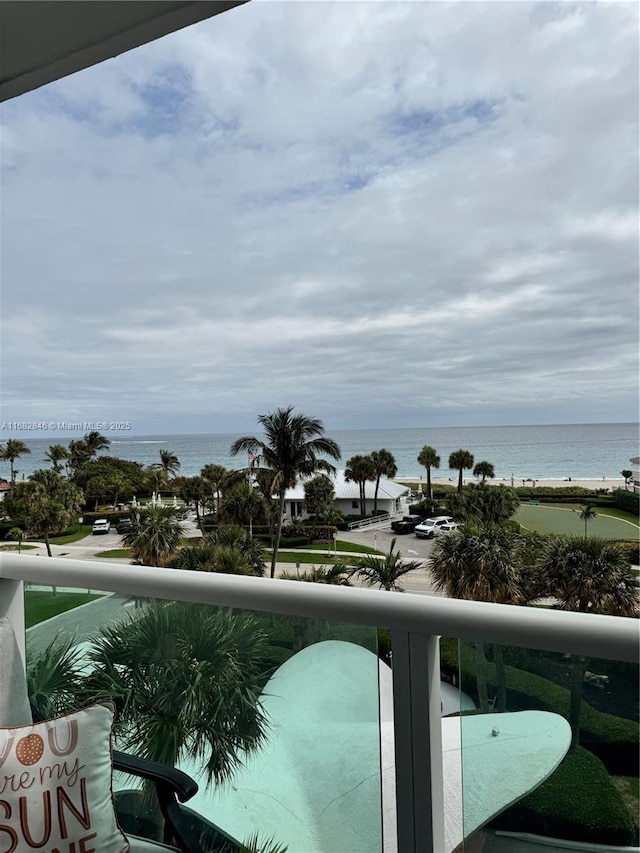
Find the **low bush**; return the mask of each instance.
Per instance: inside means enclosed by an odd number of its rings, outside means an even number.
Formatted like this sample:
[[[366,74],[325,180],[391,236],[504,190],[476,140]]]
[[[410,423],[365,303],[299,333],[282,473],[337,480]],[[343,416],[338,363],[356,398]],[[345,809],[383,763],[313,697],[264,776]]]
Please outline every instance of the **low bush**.
[[[629,513],[637,517],[640,517],[640,494],[625,490],[619,489],[614,491],[612,496],[616,507]]]
[[[617,542],[617,543],[625,555],[631,565],[635,566],[640,565],[640,541],[634,541],[622,540]]]
[[[631,816],[614,786],[603,763],[586,749],[579,748],[568,753],[555,772],[535,790],[493,820],[492,828],[507,831],[529,833],[574,841],[625,846],[637,843],[636,832]]]

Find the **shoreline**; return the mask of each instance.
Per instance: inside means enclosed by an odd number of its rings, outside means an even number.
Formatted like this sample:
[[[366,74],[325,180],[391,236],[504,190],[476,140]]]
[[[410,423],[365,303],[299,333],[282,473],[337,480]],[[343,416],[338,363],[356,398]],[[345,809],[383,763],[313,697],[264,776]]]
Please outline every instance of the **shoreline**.
[[[550,478],[523,478],[513,477],[513,487],[546,488],[559,488],[576,487],[594,490],[605,490],[610,492],[616,489],[625,489],[625,482],[623,478],[591,479],[585,478],[581,479],[573,478],[556,479]],[[424,476],[419,477],[411,476],[398,476],[394,478],[394,482],[426,486],[426,480]],[[433,488],[442,485],[457,486],[457,477],[447,478],[432,478],[431,483]],[[492,487],[501,485],[511,487],[511,477],[507,478],[496,478],[488,479],[484,482]],[[480,482],[477,477],[466,477],[462,480],[464,485]]]

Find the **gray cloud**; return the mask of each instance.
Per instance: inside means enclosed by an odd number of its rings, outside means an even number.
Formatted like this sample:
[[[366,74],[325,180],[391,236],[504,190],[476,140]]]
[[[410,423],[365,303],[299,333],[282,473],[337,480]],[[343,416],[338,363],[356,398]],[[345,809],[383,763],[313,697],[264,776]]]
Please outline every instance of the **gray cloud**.
[[[139,432],[249,428],[259,413],[290,402],[338,427],[631,420],[637,418],[638,276],[638,10],[632,4],[454,3],[253,3],[13,101],[5,107],[2,165],[2,365],[5,420],[87,418],[98,406],[104,418],[133,421]]]

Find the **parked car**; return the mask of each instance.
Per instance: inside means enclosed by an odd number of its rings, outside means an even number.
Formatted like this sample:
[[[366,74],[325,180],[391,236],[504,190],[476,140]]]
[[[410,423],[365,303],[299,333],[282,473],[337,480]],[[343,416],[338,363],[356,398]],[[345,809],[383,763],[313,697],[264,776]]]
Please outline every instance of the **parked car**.
[[[448,532],[456,529],[458,525],[451,516],[437,516],[427,519],[415,527],[414,532],[417,537],[422,538],[431,538],[443,532]]]
[[[105,534],[109,533],[110,526],[110,522],[106,519],[98,519],[94,521],[92,528],[92,535]]]
[[[129,531],[132,523],[130,518],[124,518],[119,520],[116,526],[116,530],[118,534],[122,534]]]
[[[410,515],[402,517],[402,519],[391,522],[391,530],[400,535],[413,532],[417,525],[419,525],[423,519],[423,516],[415,515]]]

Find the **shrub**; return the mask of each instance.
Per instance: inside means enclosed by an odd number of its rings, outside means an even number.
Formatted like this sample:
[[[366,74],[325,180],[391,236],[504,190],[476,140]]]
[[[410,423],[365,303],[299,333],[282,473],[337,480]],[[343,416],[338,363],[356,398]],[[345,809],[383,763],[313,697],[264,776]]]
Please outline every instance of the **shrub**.
[[[603,763],[586,749],[579,748],[568,753],[555,772],[539,787],[492,821],[493,828],[507,831],[530,833],[575,841],[624,846],[636,843],[633,821],[620,796],[614,787]]]
[[[640,565],[640,541],[636,540],[635,541],[621,540],[616,542],[625,555],[631,565],[635,566]]]
[[[613,498],[616,507],[632,514],[640,518],[640,494],[629,491],[618,489],[613,492]]]

